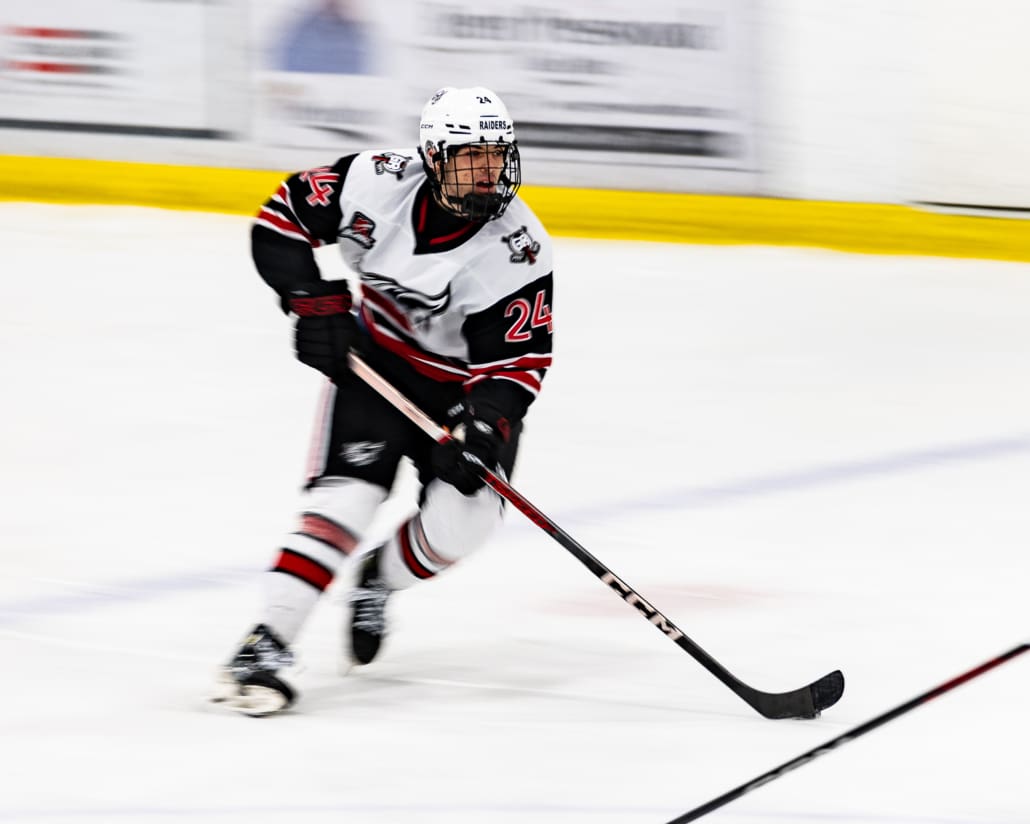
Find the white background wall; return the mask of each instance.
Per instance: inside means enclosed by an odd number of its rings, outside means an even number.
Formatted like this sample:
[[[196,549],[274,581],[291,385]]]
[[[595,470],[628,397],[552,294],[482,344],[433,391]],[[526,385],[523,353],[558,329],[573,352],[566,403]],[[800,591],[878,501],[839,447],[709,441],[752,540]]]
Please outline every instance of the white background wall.
[[[763,0],[757,25],[759,33],[759,138],[762,194],[813,199],[901,202],[909,199],[908,171],[911,165],[911,139],[914,111],[915,63],[913,35],[918,15],[916,7],[934,0]]]
[[[808,198],[894,202],[917,201],[1030,209],[1030,52],[1025,43],[1030,25],[1030,2],[1015,0],[763,0],[760,14],[759,139],[763,194]]]
[[[974,4],[961,0],[938,0],[918,17],[922,57],[916,73],[918,117],[913,118],[912,149],[915,160],[911,192],[915,200],[1030,208],[1030,4],[1024,0],[988,0]]]
[[[691,189],[815,199],[891,202],[919,201],[1030,208],[1030,53],[1023,41],[1030,26],[1030,4],[1023,0],[755,0],[753,7],[755,174],[735,185],[695,175]],[[313,161],[324,162],[326,153],[277,148],[248,143],[0,130],[0,152],[268,168],[296,168]],[[650,177],[598,162],[595,176],[580,169],[568,180],[545,164],[536,164],[537,183],[608,186],[619,188],[682,188],[677,178],[660,174]],[[240,63],[230,75],[221,73],[218,108],[236,122],[246,117]],[[253,59],[239,46],[242,27],[225,26],[245,60]],[[226,0],[218,8],[246,12],[244,0]],[[224,16],[245,21],[246,14]]]

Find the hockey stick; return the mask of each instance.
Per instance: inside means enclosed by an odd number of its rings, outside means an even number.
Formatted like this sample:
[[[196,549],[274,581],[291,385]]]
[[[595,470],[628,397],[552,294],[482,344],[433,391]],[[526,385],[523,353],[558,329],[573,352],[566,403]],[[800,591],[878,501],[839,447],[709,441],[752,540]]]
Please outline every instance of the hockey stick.
[[[760,691],[740,681],[666,617],[500,477],[485,467],[481,467],[483,478],[489,486],[574,556],[596,576],[738,696],[764,717],[773,719],[788,718],[813,718],[840,699],[844,688],[844,677],[838,669],[806,686],[785,693],[771,693]],[[452,439],[448,431],[437,424],[360,358],[352,353],[349,358],[352,371],[438,443],[446,443]]]
[[[973,679],[1029,650],[1030,644],[1023,643],[996,657],[850,730],[788,761],[710,801],[672,820],[667,824],[685,824],[693,821],[815,759],[853,740],[968,681]]]

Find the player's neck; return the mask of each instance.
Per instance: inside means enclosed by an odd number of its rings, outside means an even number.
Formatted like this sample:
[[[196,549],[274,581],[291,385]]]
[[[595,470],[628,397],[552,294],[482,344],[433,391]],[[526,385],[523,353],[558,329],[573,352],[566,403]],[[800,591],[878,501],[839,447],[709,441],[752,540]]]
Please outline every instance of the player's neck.
[[[416,225],[419,233],[434,236],[448,235],[455,232],[466,230],[476,223],[457,214],[443,204],[440,199],[440,195],[428,186],[423,196],[416,199]]]
[[[415,202],[413,221],[416,237],[416,250],[420,252],[429,251],[443,251],[457,246],[476,234],[483,224],[466,220],[443,207],[437,200],[427,182]]]
[[[443,195],[437,191],[433,190],[429,199],[429,221],[438,222],[447,228],[455,229],[459,226],[474,222],[460,215],[442,201]]]

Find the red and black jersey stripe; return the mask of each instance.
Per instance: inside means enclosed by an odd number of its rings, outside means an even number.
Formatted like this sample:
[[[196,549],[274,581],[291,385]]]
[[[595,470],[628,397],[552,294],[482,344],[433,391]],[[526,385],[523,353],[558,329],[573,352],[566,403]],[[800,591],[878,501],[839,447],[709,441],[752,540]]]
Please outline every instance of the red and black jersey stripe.
[[[464,382],[471,374],[460,362],[429,353],[420,347],[399,327],[400,323],[396,318],[397,310],[387,310],[383,305],[388,299],[381,297],[369,299],[368,294],[377,294],[374,290],[362,283],[363,300],[361,311],[361,317],[373,341],[384,349],[402,358],[414,369],[421,374],[441,382]]]

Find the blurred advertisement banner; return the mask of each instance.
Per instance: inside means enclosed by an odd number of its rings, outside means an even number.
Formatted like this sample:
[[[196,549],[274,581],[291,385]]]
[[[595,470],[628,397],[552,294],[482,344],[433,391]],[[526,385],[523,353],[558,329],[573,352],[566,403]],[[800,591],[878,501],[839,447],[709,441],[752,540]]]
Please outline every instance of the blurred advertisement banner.
[[[84,3],[77,0],[40,0],[34,3],[8,4],[0,15],[0,126],[41,129],[194,136],[206,136],[220,124],[209,122],[206,100],[210,68],[205,57],[207,4],[201,0],[190,2],[154,2],[150,0],[106,0],[101,3]]]
[[[424,98],[428,85],[466,85],[479,82],[501,92],[514,117],[520,142],[538,158],[560,159],[565,164],[593,164],[608,157],[626,163],[671,168],[752,171],[754,162],[751,90],[753,66],[751,0],[646,0],[632,4],[602,0],[572,8],[560,0],[540,0],[524,7],[499,0],[482,0],[472,5],[433,0],[413,4],[402,36],[408,68],[402,73],[409,85],[419,84],[411,98]]]
[[[396,107],[396,79],[388,57],[391,44],[377,25],[377,11],[366,0],[265,0],[251,8],[251,30],[257,49],[254,83],[255,102],[254,127],[256,140],[267,145],[327,148],[340,153],[361,150],[390,140],[392,120]]]
[[[752,0],[643,0],[633,6],[602,0],[570,10],[562,0],[544,0],[525,6],[492,0],[463,5],[445,0],[398,0],[387,15],[370,0],[267,0],[251,8],[251,32],[257,45],[254,126],[256,140],[264,145],[325,148],[341,154],[374,146],[414,146],[421,106],[439,86],[487,85],[502,95],[515,119],[518,137],[537,182],[665,188],[723,189],[746,188],[754,177]]]
[[[145,145],[148,158],[167,152],[176,161],[278,164],[313,150],[339,155],[369,148],[416,147],[420,108],[442,86],[486,85],[501,94],[514,118],[530,181],[538,184],[667,190],[748,191],[755,181],[753,0],[642,0],[634,4],[604,0],[568,7],[563,0],[540,0],[526,6],[491,0],[468,5],[449,0],[398,0],[387,9],[371,0],[37,0],[0,10],[0,128],[60,132],[111,134],[110,142],[92,140],[90,152],[144,152],[144,140],[128,147],[120,135],[228,139],[196,148]],[[50,138],[29,137],[35,150]]]

